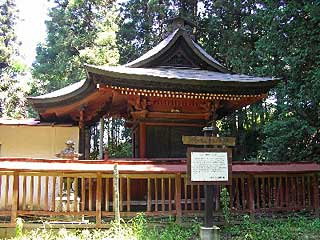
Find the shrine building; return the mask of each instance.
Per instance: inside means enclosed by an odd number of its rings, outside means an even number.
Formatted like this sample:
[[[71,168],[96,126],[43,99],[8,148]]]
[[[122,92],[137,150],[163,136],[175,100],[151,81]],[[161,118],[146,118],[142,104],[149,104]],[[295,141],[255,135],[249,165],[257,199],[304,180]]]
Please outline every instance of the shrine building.
[[[103,116],[121,117],[126,119],[127,125],[132,128],[133,158],[178,158],[185,157],[186,149],[181,140],[183,135],[203,135],[202,128],[208,124],[213,118],[220,118],[236,110],[265,98],[269,90],[277,84],[278,80],[271,77],[257,77],[239,74],[232,72],[212,57],[194,40],[190,31],[192,24],[180,17],[172,19],[172,33],[156,46],[137,59],[124,65],[112,67],[105,66],[85,65],[87,76],[86,80],[81,81],[56,91],[41,96],[29,97],[29,101],[33,107],[39,114],[41,122],[71,124],[79,126],[79,152],[83,154],[83,159],[88,159],[90,146],[89,127],[97,122]]]

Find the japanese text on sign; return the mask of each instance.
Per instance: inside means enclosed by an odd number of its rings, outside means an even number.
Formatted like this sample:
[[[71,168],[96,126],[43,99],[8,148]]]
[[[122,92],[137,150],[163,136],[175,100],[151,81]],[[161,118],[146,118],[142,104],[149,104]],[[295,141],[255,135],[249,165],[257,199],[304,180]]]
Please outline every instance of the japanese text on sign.
[[[228,181],[228,163],[227,152],[191,152],[191,181]]]

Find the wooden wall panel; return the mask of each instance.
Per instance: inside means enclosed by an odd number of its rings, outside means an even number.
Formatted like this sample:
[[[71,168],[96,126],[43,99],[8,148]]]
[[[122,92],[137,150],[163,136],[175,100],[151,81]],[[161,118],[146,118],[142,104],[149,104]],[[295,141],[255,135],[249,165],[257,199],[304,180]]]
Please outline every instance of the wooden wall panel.
[[[187,136],[194,136],[194,135],[198,136],[202,135],[202,130],[200,127],[180,126],[147,126],[147,157],[150,158],[181,158],[179,157],[186,158],[187,146],[182,143],[182,136],[186,135]]]

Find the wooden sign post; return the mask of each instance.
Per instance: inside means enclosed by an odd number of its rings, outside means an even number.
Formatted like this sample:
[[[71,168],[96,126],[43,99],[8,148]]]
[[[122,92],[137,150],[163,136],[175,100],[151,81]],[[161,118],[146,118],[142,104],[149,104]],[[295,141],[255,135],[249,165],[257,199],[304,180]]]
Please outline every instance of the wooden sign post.
[[[214,211],[213,201],[216,197],[217,191],[216,185],[228,185],[232,184],[232,150],[230,147],[235,145],[235,138],[221,138],[213,136],[183,136],[182,140],[185,145],[193,145],[204,146],[201,148],[188,147],[187,154],[188,158],[187,163],[187,174],[188,184],[204,185],[205,189],[205,227],[201,228],[200,235],[201,239],[212,239],[217,233],[213,233],[214,228],[213,225],[213,209]],[[211,148],[207,147],[211,145]]]
[[[213,227],[213,217],[214,205],[213,199],[215,199],[217,194],[217,187],[214,185],[227,185],[231,184],[232,180],[231,173],[232,175],[232,150],[229,148],[188,148],[187,172],[187,176],[188,184],[203,185],[205,186],[205,227]]]

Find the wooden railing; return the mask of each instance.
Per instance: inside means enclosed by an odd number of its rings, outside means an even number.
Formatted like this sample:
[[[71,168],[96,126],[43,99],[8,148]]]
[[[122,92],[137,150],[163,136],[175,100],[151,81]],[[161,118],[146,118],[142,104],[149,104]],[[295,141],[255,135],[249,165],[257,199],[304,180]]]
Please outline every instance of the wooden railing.
[[[3,224],[0,226],[12,226],[16,218],[24,216],[47,217],[58,220],[80,222],[83,217],[93,219],[91,227],[103,227],[108,217],[113,217],[113,176],[112,171],[113,163],[94,162],[90,163],[68,162],[33,161],[29,162],[13,160],[5,161],[0,159],[1,164],[0,175],[0,214]],[[132,216],[139,212],[143,212],[147,215],[154,216],[175,216],[178,220],[182,215],[197,214],[202,215],[204,210],[204,187],[199,185],[187,185],[185,170],[185,164],[181,163],[159,164],[142,162],[133,164],[119,164],[120,172],[120,208],[121,216]],[[295,171],[278,172],[266,171],[249,170],[253,165],[242,165],[241,169],[235,164],[232,179],[232,185],[227,186],[230,196],[230,206],[233,211],[239,213],[259,214],[277,211],[307,210],[318,214],[319,208],[319,190],[318,177],[319,165],[309,166],[301,164],[299,169]],[[219,189],[214,200],[216,211],[220,210]],[[280,167],[285,169],[284,164]]]
[[[234,176],[233,181],[233,185],[229,187],[229,191],[231,198],[231,208],[237,211],[243,211],[251,213],[259,213],[277,211],[307,210],[318,209],[318,178],[316,174],[311,174],[300,174],[270,175],[260,175],[254,176],[250,175]]]

